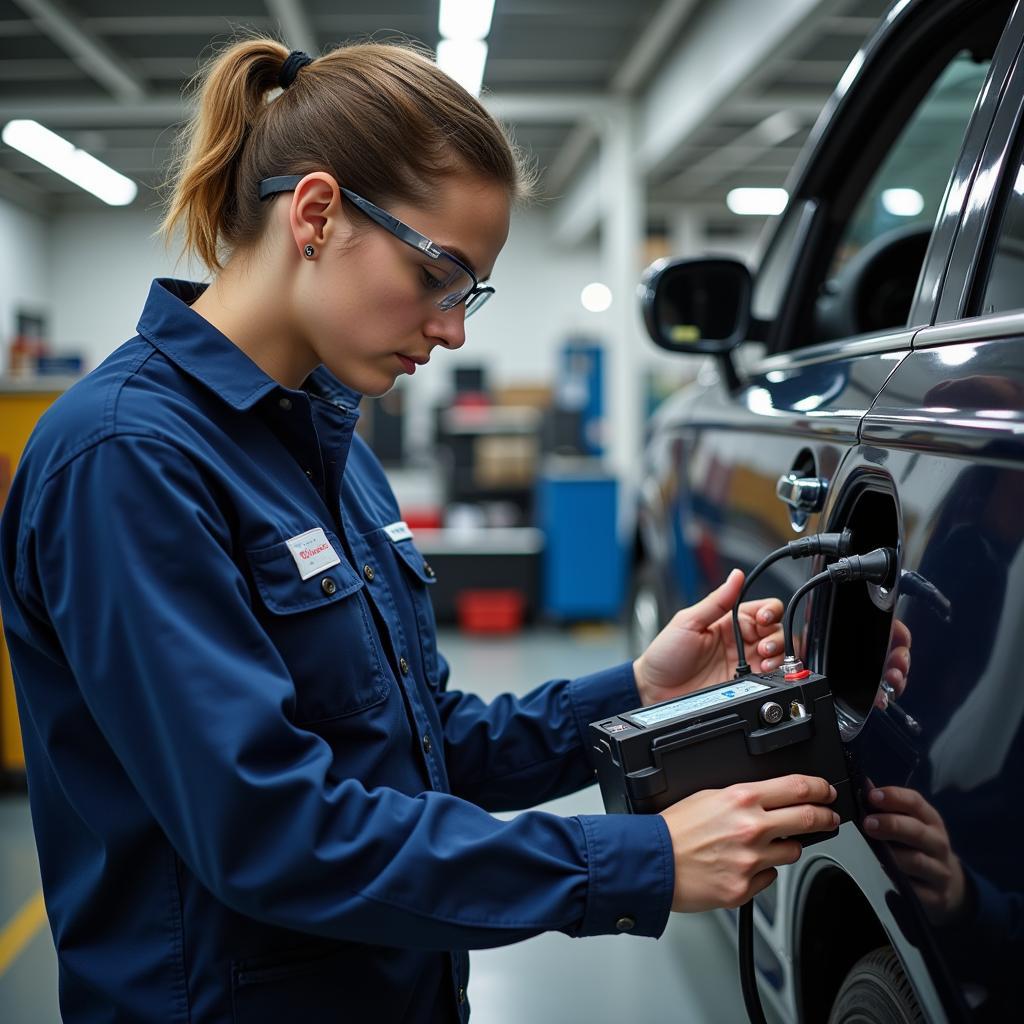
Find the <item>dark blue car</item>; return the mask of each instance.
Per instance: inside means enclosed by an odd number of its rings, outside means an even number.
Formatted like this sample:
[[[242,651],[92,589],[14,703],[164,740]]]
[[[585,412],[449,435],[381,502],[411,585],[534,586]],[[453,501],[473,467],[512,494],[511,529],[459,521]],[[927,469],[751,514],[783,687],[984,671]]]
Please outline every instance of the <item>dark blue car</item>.
[[[787,1020],[815,1022],[1024,1021],[1024,261],[1024,5],[1000,0],[905,0],[896,4],[856,58],[825,109],[789,182],[789,201],[755,274],[729,260],[687,260],[653,266],[641,286],[648,329],[662,347],[709,358],[696,383],[664,403],[652,425],[636,531],[632,623],[638,646],[677,608],[704,595],[736,564],[748,570],[770,551],[802,534],[851,528],[857,552],[888,545],[898,553],[897,582],[889,589],[861,584],[815,591],[797,621],[804,660],[831,681],[863,811],[833,839],[814,846],[757,901],[757,960],[763,999]],[[785,559],[763,575],[753,593],[787,597],[822,565]]]

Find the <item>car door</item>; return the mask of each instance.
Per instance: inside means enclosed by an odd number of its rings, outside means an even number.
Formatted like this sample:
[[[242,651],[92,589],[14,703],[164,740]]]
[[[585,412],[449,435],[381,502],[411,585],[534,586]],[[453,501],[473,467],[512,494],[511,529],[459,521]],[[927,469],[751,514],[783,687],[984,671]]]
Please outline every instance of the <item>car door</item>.
[[[664,571],[681,600],[694,599],[718,583],[733,564],[749,569],[769,551],[803,533],[852,525],[861,552],[883,543],[902,549],[908,524],[884,453],[860,437],[865,418],[914,352],[915,337],[932,323],[967,202],[985,182],[982,156],[1016,59],[1019,15],[1007,29],[1013,4],[960,2],[900,4],[857,58],[818,125],[792,180],[790,205],[756,278],[754,300],[755,330],[769,350],[730,386],[728,372],[706,382],[659,423],[657,449],[671,454],[661,490]],[[800,919],[818,897],[809,872],[785,877],[758,902],[759,967],[785,1016],[825,1020],[846,970],[863,953],[892,935],[926,1010],[938,1016],[963,1007],[962,997],[918,911],[894,913],[885,900],[907,882],[898,872],[874,891],[857,895],[860,926],[835,947],[820,933],[802,934]],[[916,739],[925,722],[879,688],[900,634],[892,630],[894,594],[873,587],[808,603],[805,657],[835,680],[844,737],[853,741],[863,732],[877,738],[873,764],[889,779],[907,780],[919,766]],[[880,877],[874,851],[856,828],[851,839],[823,844],[801,869],[831,858],[866,890]],[[813,568],[784,559],[763,577],[758,591],[788,597]],[[920,571],[919,606],[944,608]],[[780,478],[790,476],[784,497],[777,495]],[[837,901],[832,907],[841,922],[846,908]]]
[[[1018,674],[1024,659],[1024,248],[1024,63],[1018,55],[973,181],[939,292],[934,324],[916,333],[911,353],[888,380],[864,421],[860,443],[848,462],[853,473],[867,463],[890,479],[900,515],[900,578],[893,607],[898,626],[911,640],[912,661],[898,697],[874,713],[850,749],[875,784],[900,785],[913,794],[920,810],[907,821],[921,820],[926,831],[921,844],[882,844],[878,852],[925,927],[966,1020],[1007,1020],[1019,1016],[1023,986],[1019,968],[1024,952],[1024,887],[1019,870],[1024,832],[1024,691]],[[890,756],[894,737],[901,737],[906,756],[901,764]]]

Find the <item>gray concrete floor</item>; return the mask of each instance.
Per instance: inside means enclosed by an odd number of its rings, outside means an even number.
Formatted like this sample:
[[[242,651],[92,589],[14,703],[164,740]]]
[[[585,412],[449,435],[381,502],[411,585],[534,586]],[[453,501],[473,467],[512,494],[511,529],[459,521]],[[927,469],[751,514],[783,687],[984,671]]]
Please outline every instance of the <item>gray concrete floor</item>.
[[[736,1024],[745,1020],[738,984],[734,942],[712,915],[675,915],[660,941],[617,935],[577,940],[551,933],[509,947],[473,953],[470,992],[474,1024],[619,1024],[623,1019],[633,1024]],[[452,686],[490,696],[506,691],[524,692],[545,679],[586,674],[626,659],[625,639],[617,629],[594,628],[568,631],[536,630],[507,639],[479,639],[445,632],[439,645],[452,664]],[[56,992],[56,959],[48,929],[43,927],[0,977],[0,1020],[5,1024],[50,1024],[59,1020]],[[39,888],[39,874],[25,797],[0,799],[0,932]],[[596,786],[543,806],[560,814],[601,813],[602,807]]]

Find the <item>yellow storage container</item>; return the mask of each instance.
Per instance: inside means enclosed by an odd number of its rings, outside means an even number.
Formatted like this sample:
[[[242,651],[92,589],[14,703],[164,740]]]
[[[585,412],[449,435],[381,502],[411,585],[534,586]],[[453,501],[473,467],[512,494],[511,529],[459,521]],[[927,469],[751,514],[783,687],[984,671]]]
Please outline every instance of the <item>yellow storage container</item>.
[[[66,388],[70,382],[66,380],[7,380],[0,378],[0,509],[5,503],[10,483],[27,440],[40,416]],[[24,758],[11,669],[6,645],[0,633],[0,769],[5,773],[24,773]]]

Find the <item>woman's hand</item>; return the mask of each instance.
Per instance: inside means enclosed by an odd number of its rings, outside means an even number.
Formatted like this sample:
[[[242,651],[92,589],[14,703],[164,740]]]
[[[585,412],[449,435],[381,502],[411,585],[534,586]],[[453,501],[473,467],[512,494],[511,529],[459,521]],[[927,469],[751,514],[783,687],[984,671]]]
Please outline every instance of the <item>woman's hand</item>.
[[[917,791],[899,787],[884,787],[869,791],[869,800],[877,810],[864,820],[865,829],[870,838],[887,841],[895,864],[908,878],[916,893],[929,920],[936,925],[948,924],[958,915],[965,903],[965,878],[959,859],[952,850],[947,830],[938,812]]]
[[[722,585],[697,604],[679,611],[634,664],[636,683],[644,706],[666,700],[720,682],[727,682],[733,675],[738,659],[732,626],[731,610],[742,588],[744,574],[735,568]],[[747,660],[754,672],[770,672],[781,665],[783,654],[783,635],[779,624],[783,610],[782,602],[776,598],[744,602],[740,607],[740,626]]]
[[[724,789],[699,792],[660,812],[669,828],[672,840],[676,874],[672,910],[689,912],[738,907],[775,881],[778,865],[794,863],[803,851],[795,836],[837,828],[840,817],[826,805],[837,797],[835,789],[823,778],[793,775],[765,781],[739,784]]]

